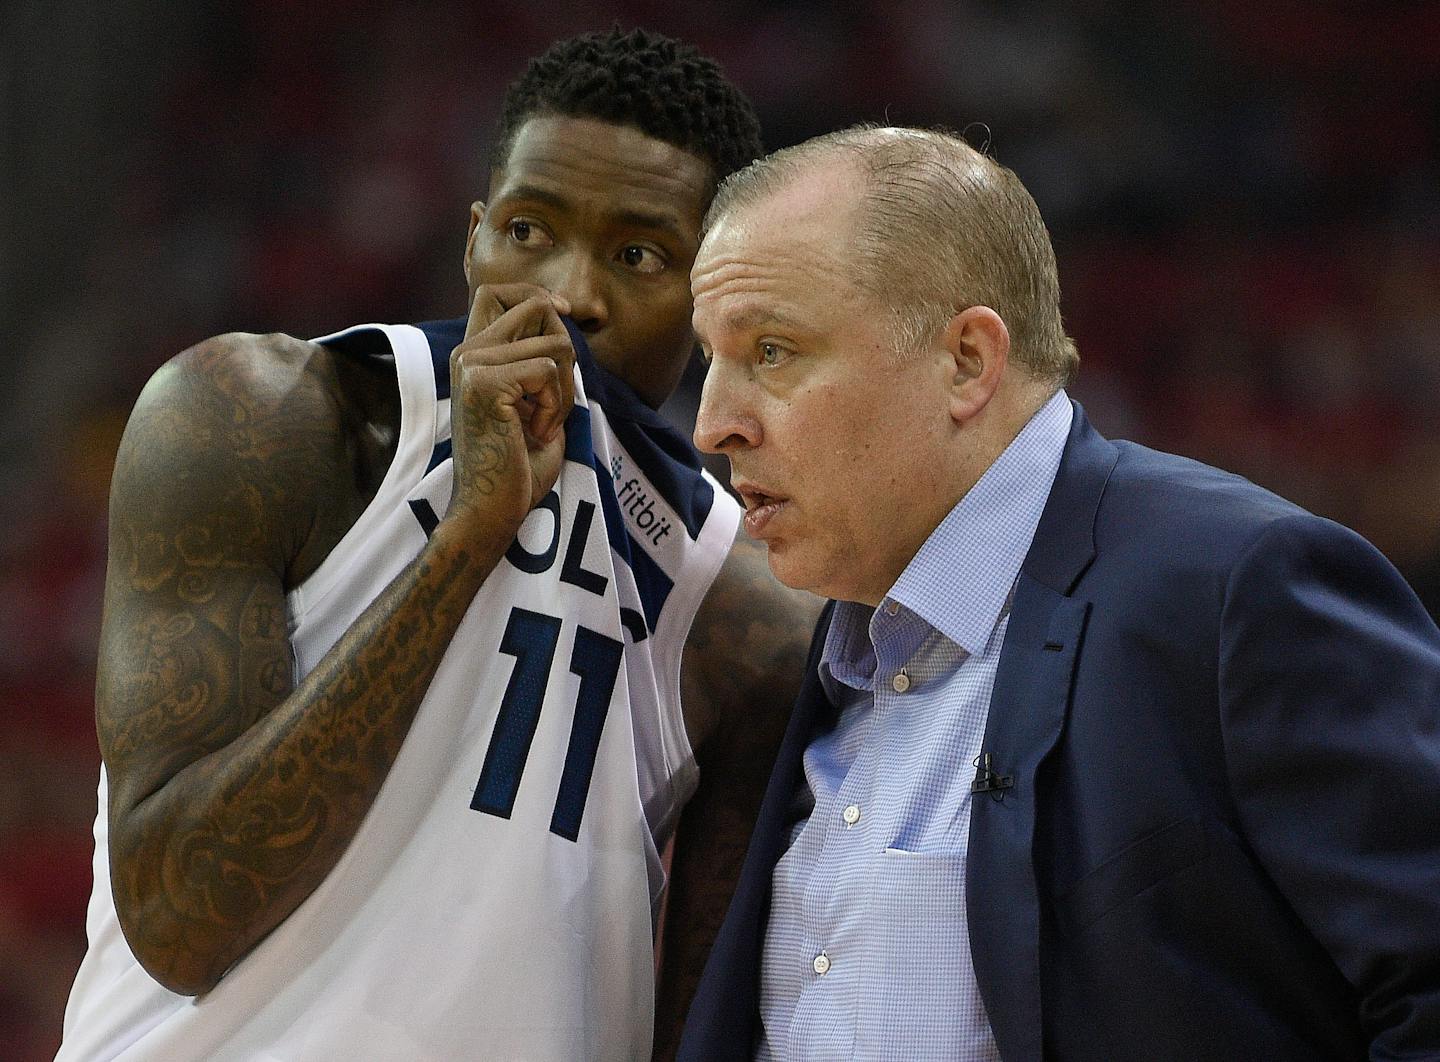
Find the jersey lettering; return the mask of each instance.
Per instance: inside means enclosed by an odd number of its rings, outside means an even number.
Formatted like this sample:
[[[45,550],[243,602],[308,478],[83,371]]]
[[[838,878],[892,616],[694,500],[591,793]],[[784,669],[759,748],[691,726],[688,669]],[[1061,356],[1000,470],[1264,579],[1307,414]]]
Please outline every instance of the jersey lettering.
[[[598,573],[585,569],[582,564],[585,546],[595,511],[595,504],[582,499],[577,506],[575,517],[560,577],[561,581],[567,582],[602,597],[608,584],[608,578]]]
[[[559,578],[563,582],[576,586],[598,596],[604,596],[609,580],[605,575],[584,568],[583,559],[596,508],[592,501],[580,500],[577,505]],[[560,498],[552,489],[535,508],[547,510],[553,517],[552,531],[546,548],[534,554],[522,544],[518,537],[512,542],[505,555],[506,559],[518,569],[529,574],[541,574],[553,567],[557,559],[561,532]],[[438,516],[429,500],[421,498],[409,500],[409,507],[427,537],[431,537],[438,523]]]
[[[552,567],[556,560],[560,534],[560,502],[558,494],[552,489],[531,512],[543,509],[550,512],[553,517],[553,530],[546,548],[539,553],[532,553],[523,545],[518,537],[513,541],[505,555],[506,559],[518,569],[530,574],[540,574]]]

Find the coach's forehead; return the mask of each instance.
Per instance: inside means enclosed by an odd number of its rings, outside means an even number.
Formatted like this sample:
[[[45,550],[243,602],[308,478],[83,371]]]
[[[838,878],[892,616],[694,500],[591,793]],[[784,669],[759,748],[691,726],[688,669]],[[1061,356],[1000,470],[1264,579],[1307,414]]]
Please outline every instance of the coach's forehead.
[[[862,178],[853,164],[827,165],[824,160],[816,160],[787,175],[783,182],[736,204],[716,218],[706,234],[695,268],[696,273],[715,269],[730,260],[766,257],[784,248],[807,259],[812,267],[842,267],[845,248],[852,246],[860,207]],[[836,268],[838,274],[848,274],[848,270]]]

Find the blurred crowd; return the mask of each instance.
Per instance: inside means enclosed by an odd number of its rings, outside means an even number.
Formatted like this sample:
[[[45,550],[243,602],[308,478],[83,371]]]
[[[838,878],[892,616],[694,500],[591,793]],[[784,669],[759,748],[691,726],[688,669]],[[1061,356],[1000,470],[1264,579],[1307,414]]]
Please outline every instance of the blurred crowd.
[[[138,389],[165,358],[216,331],[283,331],[308,337],[366,320],[405,321],[463,313],[461,259],[470,202],[485,193],[488,141],[503,87],[550,39],[612,23],[651,26],[701,45],[755,98],[772,148],[856,120],[956,127],[1019,173],[1041,203],[1059,254],[1066,320],[1083,356],[1076,394],[1102,431],[1218,463],[1359,530],[1389,554],[1436,613],[1440,594],[1440,4],[1347,2],[936,0],[522,2],[437,0],[407,3],[18,0],[0,6],[0,316],[6,342],[0,401],[0,487],[7,511],[0,560],[0,1058],[20,1060],[53,1054],[65,996],[83,948],[98,756],[93,729],[93,671],[104,569],[105,502],[111,457]],[[670,410],[683,422],[700,378],[693,371]]]

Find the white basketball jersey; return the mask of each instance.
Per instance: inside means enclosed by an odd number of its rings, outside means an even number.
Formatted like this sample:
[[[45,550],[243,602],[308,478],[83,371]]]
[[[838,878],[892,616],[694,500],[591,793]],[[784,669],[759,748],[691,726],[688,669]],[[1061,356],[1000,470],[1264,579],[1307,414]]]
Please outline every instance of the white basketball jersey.
[[[390,774],[347,852],[314,893],[202,998],[169,993],[140,969],[121,934],[112,902],[106,853],[106,782],[102,771],[96,824],[95,887],[86,921],[90,942],[67,1008],[60,1060],[510,1060],[647,1059],[651,1043],[653,914],[664,882],[658,851],[696,780],[680,708],[680,653],[696,609],[726,556],[739,520],[739,507],[704,473],[684,439],[596,364],[573,328],[578,354],[575,408],[566,423],[566,463],[554,489],[527,518],[509,551],[477,594],[428,691]],[[399,448],[375,499],[316,572],[288,596],[297,675],[307,673],[425,542],[451,495],[448,355],[463,334],[463,320],[423,326],[364,326],[321,340],[350,356],[393,358],[403,403]]]

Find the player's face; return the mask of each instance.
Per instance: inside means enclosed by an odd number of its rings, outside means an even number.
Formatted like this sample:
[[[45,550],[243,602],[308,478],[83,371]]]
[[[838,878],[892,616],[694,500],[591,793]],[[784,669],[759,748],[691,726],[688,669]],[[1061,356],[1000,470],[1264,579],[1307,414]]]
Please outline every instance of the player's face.
[[[898,355],[885,308],[851,279],[855,177],[820,174],[755,205],[727,216],[706,235],[692,273],[695,330],[709,363],[694,438],[702,450],[727,455],[746,508],[745,529],[767,544],[771,569],[781,582],[828,596],[877,604],[949,507],[937,478],[953,460],[954,428],[948,399],[955,361],[941,348]]]
[[[712,168],[697,156],[633,129],[590,119],[548,116],[530,118],[519,130],[506,163],[492,174],[489,204],[474,204],[465,269],[472,297],[480,284],[523,282],[536,283],[569,300],[574,319],[601,365],[625,380],[651,406],[659,406],[675,387],[694,345],[688,275],[696,253],[701,222],[713,190]]]

